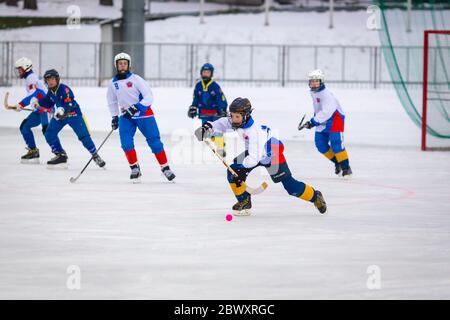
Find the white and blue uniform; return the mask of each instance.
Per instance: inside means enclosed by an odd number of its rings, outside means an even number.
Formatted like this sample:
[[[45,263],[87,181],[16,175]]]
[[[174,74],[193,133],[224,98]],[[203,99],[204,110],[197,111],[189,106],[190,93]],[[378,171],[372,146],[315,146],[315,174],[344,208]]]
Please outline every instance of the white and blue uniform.
[[[345,114],[340,104],[328,88],[322,83],[319,89],[310,91],[313,103],[314,111],[314,117],[310,120],[316,128],[315,139],[315,144],[319,152],[321,153],[335,164],[340,164],[343,170],[349,167],[348,155],[343,144],[343,136],[345,121]]]
[[[116,76],[113,78],[108,87],[107,95],[108,105],[112,116],[118,116],[129,107],[135,105],[139,108],[139,112],[133,117],[134,119],[154,116],[151,107],[153,103],[153,95],[149,86],[144,79],[137,75],[130,72],[124,80],[118,80]]]
[[[314,117],[310,120],[316,127],[317,132],[344,132],[344,126],[345,114],[339,102],[334,96],[329,89],[322,85],[318,91],[310,91],[313,102],[314,112]]]
[[[316,192],[311,186],[293,178],[284,155],[284,145],[278,138],[274,136],[271,130],[268,126],[256,124],[251,116],[242,128],[234,129],[232,127],[231,119],[227,117],[211,122],[213,133],[223,133],[229,130],[235,130],[245,143],[245,151],[234,159],[231,166],[235,172],[245,172],[245,176],[249,174],[254,168],[261,166],[265,167],[270,175],[273,182],[277,183],[281,182],[286,191],[291,195],[307,201],[314,202],[317,196]],[[242,201],[249,197],[249,193],[245,191],[245,187],[237,184],[233,175],[227,170],[227,178],[231,188],[238,201]]]
[[[130,165],[134,165],[138,163],[134,143],[134,137],[137,127],[145,137],[148,144],[161,166],[167,164],[167,160],[162,142],[161,142],[159,130],[151,107],[153,103],[153,95],[149,86],[143,78],[136,74],[128,72],[125,79],[119,79],[115,76],[111,81],[108,87],[107,96],[108,106],[112,117],[119,116],[119,132],[122,148],[125,153]],[[122,115],[124,111],[132,106],[135,105],[139,110],[132,118],[128,118]]]
[[[44,135],[49,123],[48,111],[52,111],[52,109],[39,106],[36,110],[30,113],[27,118],[23,120],[20,126],[20,130],[26,144],[29,149],[35,149],[36,147],[34,136],[31,129],[39,125],[42,125],[42,131]],[[22,108],[35,102],[32,100],[40,99],[44,97],[47,93],[48,89],[45,85],[43,81],[39,79],[35,73],[31,70],[24,74],[26,85],[27,96],[18,103]]]
[[[241,139],[243,139],[245,144],[245,152],[246,156],[241,161],[242,166],[246,168],[251,168],[256,166],[260,163],[263,164],[269,164],[271,160],[270,143],[272,137],[276,139],[272,134],[271,130],[266,126],[255,124],[253,118],[250,118],[246,125],[235,130]],[[233,130],[230,118],[228,117],[224,117],[210,123],[212,124],[214,133],[225,133],[226,131]]]

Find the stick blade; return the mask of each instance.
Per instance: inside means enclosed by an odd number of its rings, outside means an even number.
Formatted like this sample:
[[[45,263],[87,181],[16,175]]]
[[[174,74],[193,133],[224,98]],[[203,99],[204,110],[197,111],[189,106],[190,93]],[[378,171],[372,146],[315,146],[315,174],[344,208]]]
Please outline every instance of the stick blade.
[[[268,184],[265,182],[264,181],[261,185],[256,188],[249,187],[247,184],[246,189],[246,191],[252,195],[256,195],[261,193],[265,191],[268,187]]]
[[[75,183],[77,180],[77,178],[71,177],[69,181],[72,183]]]
[[[8,102],[9,92],[7,92],[5,93],[4,102],[4,108],[7,110],[9,110],[8,106]]]

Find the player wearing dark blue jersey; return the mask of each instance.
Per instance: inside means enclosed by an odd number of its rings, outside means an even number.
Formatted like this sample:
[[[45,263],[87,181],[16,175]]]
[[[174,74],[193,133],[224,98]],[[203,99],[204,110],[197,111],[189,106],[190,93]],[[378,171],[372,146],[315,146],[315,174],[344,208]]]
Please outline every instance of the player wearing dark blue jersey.
[[[71,89],[66,85],[60,82],[59,74],[56,70],[52,69],[45,72],[44,79],[49,89],[47,95],[38,101],[43,107],[51,108],[56,107],[54,116],[50,121],[49,125],[45,133],[46,140],[55,155],[47,164],[49,168],[58,167],[67,168],[67,153],[63,148],[58,138],[58,134],[67,124],[71,127],[79,139],[92,156],[96,164],[100,167],[105,166],[105,162],[99,156],[95,145],[91,138],[89,130],[83,115]]]
[[[202,80],[197,83],[194,89],[192,105],[189,108],[188,115],[191,119],[197,117],[202,120],[202,124],[214,121],[227,116],[227,101],[223,92],[218,83],[213,80],[214,68],[210,63],[206,63],[201,68],[200,73]],[[217,147],[218,153],[225,157],[225,143],[223,135],[224,134],[218,133],[211,138]]]

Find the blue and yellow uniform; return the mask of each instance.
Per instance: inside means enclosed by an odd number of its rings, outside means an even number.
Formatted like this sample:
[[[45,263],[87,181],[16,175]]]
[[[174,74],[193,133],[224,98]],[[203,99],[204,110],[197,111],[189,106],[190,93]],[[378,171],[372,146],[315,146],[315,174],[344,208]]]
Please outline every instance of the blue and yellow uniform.
[[[197,108],[197,112],[198,118],[202,120],[202,125],[207,122],[212,122],[218,120],[219,118],[227,116],[227,100],[219,84],[212,79],[214,68],[211,64],[207,63],[202,66],[200,73],[202,76],[202,80],[197,83],[194,89],[192,105],[193,107]],[[216,144],[218,151],[225,155],[223,150],[225,145],[223,134],[217,133],[212,137],[212,141]],[[203,71],[210,70],[211,71],[211,77],[203,77]]]
[[[194,91],[192,106],[198,107],[198,117],[202,120],[202,124],[209,121],[214,121],[226,115],[227,101],[223,92],[218,83],[211,79],[208,81],[202,80],[196,84]]]

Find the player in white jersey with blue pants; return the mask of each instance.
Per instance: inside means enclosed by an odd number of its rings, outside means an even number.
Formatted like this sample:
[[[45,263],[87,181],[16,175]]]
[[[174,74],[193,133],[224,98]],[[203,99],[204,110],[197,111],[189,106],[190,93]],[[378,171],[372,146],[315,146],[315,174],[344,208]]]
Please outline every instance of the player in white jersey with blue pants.
[[[239,97],[232,102],[229,107],[229,117],[224,117],[212,122],[206,122],[199,128],[195,132],[196,137],[201,141],[210,137],[215,133],[224,133],[229,130],[235,130],[238,134],[245,142],[245,151],[235,158],[231,167],[237,175],[236,177],[229,171],[227,171],[227,178],[231,188],[238,202],[232,208],[235,215],[249,215],[252,206],[250,193],[246,191],[246,186],[245,182],[249,173],[257,167],[265,167],[270,175],[273,183],[281,183],[288,194],[306,201],[313,203],[320,213],[325,213],[327,209],[326,203],[321,192],[310,185],[298,180],[294,178],[290,170],[284,155],[284,144],[278,138],[273,135],[271,130],[268,126],[257,124],[251,115],[253,109],[248,99]]]
[[[23,120],[20,126],[20,131],[27,146],[27,153],[21,157],[21,163],[39,163],[39,149],[37,148],[33,133],[31,129],[39,125],[42,125],[42,131],[44,135],[49,123],[48,111],[49,113],[53,110],[39,105],[38,100],[42,98],[46,95],[48,90],[43,81],[39,79],[32,69],[32,61],[24,56],[15,62],[15,70],[18,77],[26,80],[26,86],[27,96],[17,104],[15,110],[20,111],[28,105],[31,105],[34,111],[30,113],[28,117]]]
[[[107,97],[108,104],[112,118],[112,127],[114,130],[118,128],[122,148],[130,165],[131,171],[130,179],[134,182],[138,182],[141,173],[134,144],[134,136],[137,129],[145,136],[147,143],[154,154],[158,162],[165,177],[170,181],[176,177],[169,167],[167,158],[152,108],[153,96],[151,89],[144,79],[130,71],[131,61],[131,57],[125,53],[120,53],[115,56],[114,61],[117,73],[108,86]]]
[[[348,154],[343,144],[343,138],[345,119],[345,114],[341,106],[329,89],[325,87],[324,80],[324,74],[320,69],[311,71],[308,75],[310,91],[314,108],[314,117],[303,126],[308,129],[316,127],[315,138],[315,142],[317,150],[335,164],[335,173],[338,175],[342,174],[345,179],[352,175],[352,171],[350,167]]]

